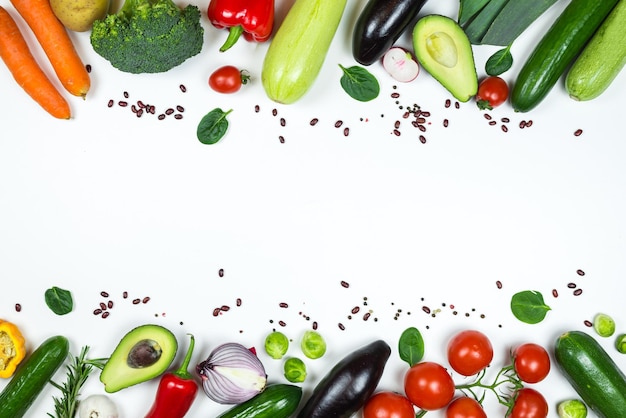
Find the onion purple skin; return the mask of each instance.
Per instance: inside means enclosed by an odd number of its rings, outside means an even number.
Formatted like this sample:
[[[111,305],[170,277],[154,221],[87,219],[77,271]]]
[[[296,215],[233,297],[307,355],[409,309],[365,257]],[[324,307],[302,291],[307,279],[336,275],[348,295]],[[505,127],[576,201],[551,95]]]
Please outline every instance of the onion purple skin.
[[[196,371],[202,380],[203,389],[206,395],[215,402],[222,404],[237,404],[247,401],[264,390],[267,383],[267,376],[263,365],[254,352],[239,343],[225,343],[215,348],[206,360],[199,363],[196,367]]]

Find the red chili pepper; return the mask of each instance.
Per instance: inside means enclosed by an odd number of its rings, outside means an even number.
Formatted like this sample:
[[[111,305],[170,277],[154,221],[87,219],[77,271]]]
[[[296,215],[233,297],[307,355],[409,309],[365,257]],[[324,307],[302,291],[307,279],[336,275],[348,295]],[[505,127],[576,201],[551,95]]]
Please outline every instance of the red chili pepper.
[[[262,42],[267,41],[270,37],[273,29],[274,21],[274,0],[211,0],[208,7],[208,17],[213,26],[219,29],[225,28],[229,28],[229,35],[225,43],[219,50],[223,52],[230,48],[239,38],[242,34],[246,40],[251,41]]]
[[[195,341],[193,335],[190,335],[191,338],[188,350],[181,366],[177,371],[168,373],[163,376],[158,387],[155,402],[145,418],[183,418],[190,408],[196,396],[198,390],[198,386],[192,375],[187,370],[191,359]]]

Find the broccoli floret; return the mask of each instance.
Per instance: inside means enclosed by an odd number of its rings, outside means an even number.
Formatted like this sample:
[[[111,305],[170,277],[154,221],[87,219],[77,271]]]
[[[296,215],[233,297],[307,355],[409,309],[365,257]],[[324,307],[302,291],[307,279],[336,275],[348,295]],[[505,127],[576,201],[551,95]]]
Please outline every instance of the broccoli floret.
[[[200,23],[200,10],[195,6],[189,5],[181,9],[171,0],[127,0],[117,14],[110,14],[94,23],[90,37],[91,44],[96,52],[111,63],[116,68],[122,71],[132,73],[155,73],[167,71],[200,52],[202,48],[204,31]]]

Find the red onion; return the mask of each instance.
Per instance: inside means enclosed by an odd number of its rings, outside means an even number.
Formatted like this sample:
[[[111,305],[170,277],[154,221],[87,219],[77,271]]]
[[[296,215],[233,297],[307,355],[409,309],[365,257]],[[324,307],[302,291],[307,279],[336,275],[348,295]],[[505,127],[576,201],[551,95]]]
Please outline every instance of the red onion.
[[[267,382],[267,376],[263,365],[256,355],[249,349],[238,343],[226,343],[215,348],[206,360],[196,365],[196,370],[202,379],[203,388],[208,397],[219,404],[237,404],[250,399],[264,390]]]

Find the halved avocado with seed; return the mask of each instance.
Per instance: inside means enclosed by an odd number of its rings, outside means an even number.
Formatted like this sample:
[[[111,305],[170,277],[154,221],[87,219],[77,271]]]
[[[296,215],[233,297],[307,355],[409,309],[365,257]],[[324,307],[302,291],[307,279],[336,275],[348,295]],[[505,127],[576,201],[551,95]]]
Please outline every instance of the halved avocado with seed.
[[[177,341],[172,332],[162,326],[149,324],[136,327],[123,337],[105,364],[100,376],[100,381],[104,384],[106,393],[112,393],[136,384],[155,378],[165,372],[175,358],[178,346]]]
[[[459,101],[466,102],[477,93],[478,83],[472,48],[468,37],[455,20],[445,16],[433,14],[420,18],[413,29],[413,43],[416,56],[421,65]]]

